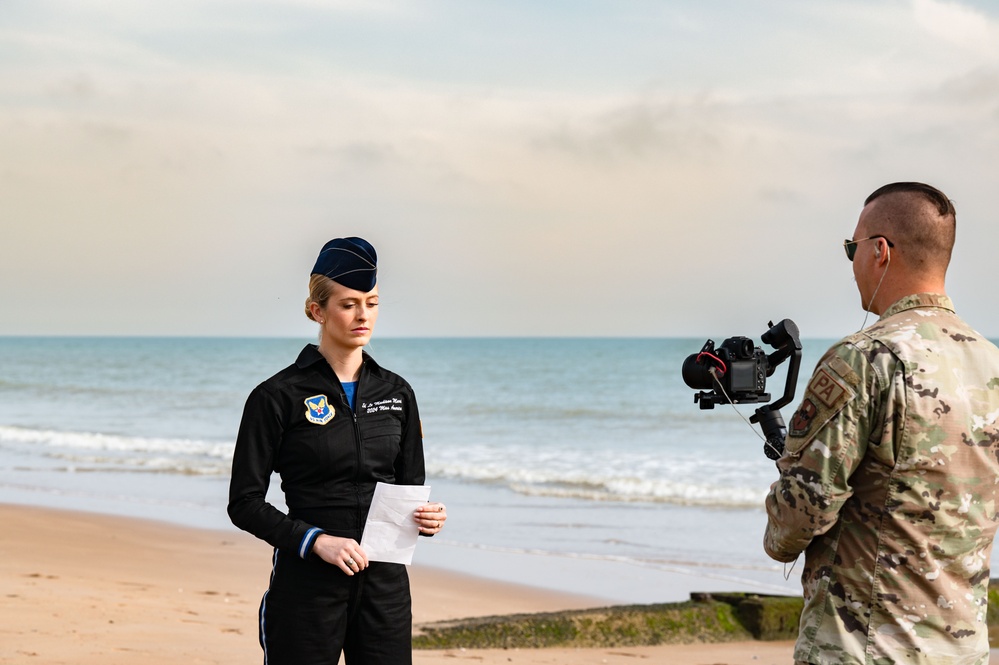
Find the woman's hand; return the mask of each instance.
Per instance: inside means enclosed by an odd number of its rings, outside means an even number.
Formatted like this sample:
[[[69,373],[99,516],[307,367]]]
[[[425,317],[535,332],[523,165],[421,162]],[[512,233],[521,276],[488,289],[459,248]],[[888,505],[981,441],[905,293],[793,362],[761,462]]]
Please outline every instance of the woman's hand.
[[[344,538],[321,534],[316,539],[311,550],[325,561],[338,567],[350,576],[364,569],[369,565],[364,551],[354,539]]]
[[[442,529],[447,517],[446,507],[441,503],[430,503],[428,502],[419,508],[414,514],[414,518],[418,525],[421,533],[427,535],[433,535],[437,533]]]

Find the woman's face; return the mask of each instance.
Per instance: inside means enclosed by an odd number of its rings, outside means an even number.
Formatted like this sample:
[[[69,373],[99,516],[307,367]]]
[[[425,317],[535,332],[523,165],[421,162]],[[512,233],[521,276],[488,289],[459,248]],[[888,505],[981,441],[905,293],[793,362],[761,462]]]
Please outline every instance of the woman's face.
[[[369,342],[378,314],[378,289],[377,285],[368,293],[351,289],[335,282],[334,289],[325,308],[320,310],[320,314],[317,318],[322,322],[322,341],[333,347],[349,350],[365,346]]]

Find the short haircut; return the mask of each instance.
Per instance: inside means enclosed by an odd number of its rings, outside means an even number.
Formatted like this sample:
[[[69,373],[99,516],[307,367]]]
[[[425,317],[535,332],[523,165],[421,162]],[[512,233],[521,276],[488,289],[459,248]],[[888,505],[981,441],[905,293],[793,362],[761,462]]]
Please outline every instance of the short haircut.
[[[898,251],[913,268],[923,270],[936,270],[947,271],[956,236],[956,212],[953,202],[940,190],[927,184],[916,182],[898,182],[881,186],[865,199],[865,207],[878,200],[878,206],[872,218],[874,232],[883,233],[894,242]]]
[[[927,184],[916,182],[897,182],[882,186],[869,195],[865,201],[865,206],[880,197],[891,193],[906,192],[916,193],[921,195],[935,206],[940,216],[945,216],[957,217],[953,202],[940,190]]]

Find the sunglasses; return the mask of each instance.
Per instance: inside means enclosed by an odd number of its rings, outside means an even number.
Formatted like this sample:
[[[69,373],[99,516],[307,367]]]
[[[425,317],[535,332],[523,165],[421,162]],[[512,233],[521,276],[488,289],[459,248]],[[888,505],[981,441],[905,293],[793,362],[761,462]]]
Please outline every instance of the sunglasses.
[[[846,239],[843,244],[848,260],[852,262],[854,259],[858,243],[869,240],[877,239],[880,238],[885,240],[889,248],[894,248],[894,244],[883,235],[875,235],[865,238],[856,240]]]

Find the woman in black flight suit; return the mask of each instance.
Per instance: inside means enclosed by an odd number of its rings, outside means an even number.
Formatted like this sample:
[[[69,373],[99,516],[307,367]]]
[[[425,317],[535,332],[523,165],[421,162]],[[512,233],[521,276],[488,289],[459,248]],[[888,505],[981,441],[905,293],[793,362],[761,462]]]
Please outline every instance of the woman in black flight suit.
[[[368,561],[359,541],[376,482],[421,486],[425,479],[421,426],[415,395],[406,380],[382,368],[364,351],[377,318],[376,252],[363,238],[335,238],[323,247],[312,273],[305,314],[320,325],[319,345],[307,345],[293,364],[257,386],[247,400],[235,447],[228,511],[233,523],[275,547],[271,580],[260,606],[259,629],[265,665],[337,665],[342,650],[348,665],[405,665],[411,662],[411,598],[405,565]],[[429,502],[413,514],[422,535],[439,533],[447,517],[444,505]],[[279,472],[288,508],[287,515],[265,501],[273,471]]]

